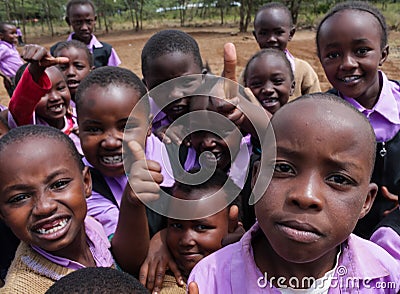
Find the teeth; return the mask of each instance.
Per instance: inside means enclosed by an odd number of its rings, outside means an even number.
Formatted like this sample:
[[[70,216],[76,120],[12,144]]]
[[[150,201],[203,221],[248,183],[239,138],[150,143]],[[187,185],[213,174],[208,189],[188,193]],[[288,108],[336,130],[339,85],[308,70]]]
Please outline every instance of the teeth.
[[[121,163],[122,161],[122,155],[117,155],[113,156],[106,156],[102,158],[103,162],[105,162],[107,164],[114,164]]]
[[[61,111],[63,107],[63,104],[59,104],[59,105],[54,106],[50,108],[52,111]]]
[[[279,100],[275,98],[271,98],[269,99],[264,99],[262,102],[262,104],[268,106],[276,104],[278,101]]]
[[[342,78],[343,81],[347,83],[354,81],[360,78],[360,76],[348,76],[350,77],[346,77]]]
[[[48,229],[40,228],[36,230],[36,231],[41,234],[51,234],[60,230],[65,227],[68,221],[68,219],[64,219],[64,220],[59,223],[59,224],[52,228],[47,230]]]

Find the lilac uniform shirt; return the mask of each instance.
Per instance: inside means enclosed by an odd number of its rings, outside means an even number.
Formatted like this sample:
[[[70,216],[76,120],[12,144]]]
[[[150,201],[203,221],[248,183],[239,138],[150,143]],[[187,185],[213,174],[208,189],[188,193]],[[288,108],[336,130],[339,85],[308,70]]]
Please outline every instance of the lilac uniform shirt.
[[[288,49],[287,50],[286,48],[284,52],[291,66],[293,73],[295,72],[295,60],[294,56],[290,53]]]
[[[370,238],[371,241],[377,244],[383,248],[388,252],[396,259],[400,262],[400,237],[398,233],[391,228],[389,227],[379,227],[372,235]]]
[[[247,177],[247,173],[249,165],[251,150],[251,145],[248,136],[242,138],[239,150],[231,165],[230,169],[228,174],[231,179],[239,188],[243,188]],[[188,151],[187,157],[183,168],[187,171],[191,169],[199,166],[198,157],[194,148],[192,146]]]
[[[22,66],[24,63],[20,56],[19,52],[16,48],[16,46],[7,42],[0,40],[0,70],[8,77],[14,77],[16,73],[20,66]]]
[[[382,82],[382,86],[381,93],[378,100],[372,109],[366,109],[354,99],[343,95],[340,96],[343,98],[354,106],[368,118],[375,132],[377,142],[386,142],[393,138],[400,130],[400,87],[397,83],[390,81],[382,71],[378,71]]]
[[[112,48],[111,54],[108,61],[108,66],[117,66],[121,64],[121,61],[118,56],[114,48]],[[92,33],[92,37],[90,43],[86,46],[93,55],[93,47],[98,48],[104,47]],[[72,39],[72,35],[73,37],[74,33],[71,33],[67,39],[67,41],[73,40]]]
[[[161,127],[170,125],[172,123],[168,118],[166,114],[160,109],[152,97],[149,97],[150,111],[150,112],[153,116],[152,124],[152,128],[153,132],[154,132]]]
[[[99,223],[94,219],[90,217],[85,217],[85,227],[87,238],[87,243],[91,252],[97,267],[109,267],[113,266],[114,262],[113,256],[109,250],[111,246],[109,241],[100,223]],[[47,259],[59,265],[70,269],[77,270],[85,267],[85,266],[75,261],[65,258],[53,255],[37,246],[31,246],[35,251]]]
[[[187,282],[195,281],[199,287],[199,293],[225,293],[280,293],[280,291],[268,282],[264,284],[264,275],[257,266],[254,260],[254,254],[251,241],[256,234],[263,234],[257,222],[242,238],[239,242],[227,246],[202,259],[193,269]],[[341,246],[341,253],[335,273],[328,293],[397,293],[400,289],[400,264],[382,248],[371,242],[351,234],[347,240]],[[351,280],[355,278],[359,280],[360,289],[352,288]],[[383,283],[395,282],[386,287],[395,287],[392,289],[379,289]],[[346,289],[346,281],[351,286]]]
[[[110,201],[96,191],[92,191],[92,195],[87,200],[88,210],[88,214],[98,220],[102,225],[108,237],[115,232],[117,226],[119,215],[119,207],[117,207]],[[157,161],[161,166],[161,172],[163,176],[163,181],[160,186],[167,187],[172,187],[174,183],[174,180],[171,166],[169,160],[168,154],[165,145],[154,135],[152,134],[147,138],[146,143],[145,154],[147,159]],[[111,190],[119,206],[120,205],[123,193],[127,183],[127,178],[125,174],[117,177],[108,177],[104,176],[104,178]],[[84,163],[90,166],[86,159],[84,159]]]

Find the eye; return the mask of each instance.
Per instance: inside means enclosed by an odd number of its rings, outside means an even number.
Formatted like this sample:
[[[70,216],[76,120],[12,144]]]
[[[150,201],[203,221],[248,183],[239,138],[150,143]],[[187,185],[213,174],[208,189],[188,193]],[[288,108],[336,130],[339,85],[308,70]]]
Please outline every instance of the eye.
[[[335,185],[346,186],[355,185],[355,181],[350,178],[347,176],[340,174],[336,174],[328,177],[327,180],[328,182],[333,184]]]
[[[83,129],[83,130],[88,133],[93,134],[97,134],[101,133],[102,129],[101,131],[101,128],[93,126],[88,126]]]
[[[58,68],[62,71],[65,71],[67,69],[67,65],[61,64],[59,66],[58,64]]]
[[[52,184],[51,184],[50,188],[56,190],[61,190],[67,186],[71,181],[72,180],[66,179],[60,179],[62,180],[58,180]]]
[[[370,50],[367,48],[360,48],[356,50],[356,54],[359,56],[365,56]]]
[[[203,231],[212,230],[214,227],[207,225],[201,224],[199,224],[195,226],[195,230],[198,231]]]
[[[294,174],[296,173],[293,167],[289,164],[281,162],[277,162],[279,163],[275,163],[274,168],[274,175],[281,175],[290,174]]]
[[[283,79],[277,79],[273,80],[274,85],[277,85],[278,86],[283,84],[285,80]]]
[[[19,194],[10,198],[7,202],[8,203],[18,203],[26,199],[28,199],[32,196],[26,193],[22,193],[20,194]]]
[[[174,229],[178,229],[176,230],[181,229],[182,229],[183,225],[182,227],[182,224],[178,223],[170,223],[169,226],[170,227]]]
[[[337,52],[332,52],[330,53],[329,53],[325,56],[329,59],[334,59],[339,57],[341,55]]]

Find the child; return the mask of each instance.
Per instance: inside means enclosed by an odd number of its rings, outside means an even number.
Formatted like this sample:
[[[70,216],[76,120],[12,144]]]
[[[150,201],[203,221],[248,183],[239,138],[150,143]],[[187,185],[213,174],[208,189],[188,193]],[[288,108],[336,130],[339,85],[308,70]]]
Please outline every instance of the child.
[[[372,179],[379,187],[378,196],[370,213],[357,225],[355,233],[367,239],[371,236],[373,229],[382,218],[385,210],[389,210],[394,204],[384,198],[392,193],[399,195],[400,170],[397,161],[400,156],[400,86],[398,82],[388,80],[386,76],[379,68],[385,61],[388,55],[389,49],[387,41],[387,29],[385,19],[377,9],[365,2],[346,2],[337,5],[326,15],[319,25],[316,36],[318,55],[327,77],[334,88],[331,92],[338,95],[353,105],[368,118],[375,131],[378,147],[374,171]]]
[[[71,25],[74,32],[70,34],[67,40],[77,40],[83,42],[94,56],[94,64],[95,68],[108,65],[109,66],[118,66],[121,62],[117,54],[110,44],[98,41],[98,40],[93,33],[97,18],[94,3],[90,0],[70,0],[66,6],[66,21],[70,27]],[[54,51],[58,44],[58,43],[49,48],[51,53],[54,56]]]
[[[24,70],[9,104],[8,123],[11,128],[28,124],[36,124],[49,125],[58,129],[69,135],[76,145],[79,152],[82,153],[80,149],[80,142],[76,132],[77,124],[69,109],[70,102],[71,98],[70,93],[63,75],[55,65],[68,61],[66,58],[54,58],[50,56],[45,48],[37,45],[26,45],[24,49],[22,57],[31,62],[28,67]]]
[[[52,285],[46,293],[47,294],[71,293],[78,294],[100,293],[115,294],[125,293],[134,294],[147,294],[149,293],[145,287],[133,276],[121,271],[105,267],[94,267],[92,268],[83,268],[69,274],[62,278]]]
[[[246,66],[244,73],[244,85],[249,88],[260,103],[267,111],[273,114],[282,106],[287,103],[295,88],[295,84],[293,72],[290,63],[283,52],[272,48],[263,49],[251,57]]]
[[[15,88],[14,79],[16,72],[20,66],[24,63],[20,56],[19,52],[17,50],[15,45],[17,44],[18,40],[16,27],[14,25],[0,22],[0,76],[3,77],[4,86],[11,98],[14,88]]]
[[[55,49],[53,55],[55,57],[67,57],[69,60],[69,62],[58,65],[59,68],[64,75],[70,92],[72,101],[71,104],[75,104],[75,94],[80,82],[94,69],[93,56],[87,48],[85,44],[79,41],[75,40],[70,40],[72,41],[60,42]]]
[[[23,46],[25,45],[23,41],[23,35],[21,30],[19,26],[17,26],[16,31],[18,40],[18,44],[19,46]]]
[[[328,94],[317,93],[304,96],[282,107],[271,120],[276,139],[276,158],[266,158],[256,170],[260,181],[268,170],[273,169],[273,176],[261,199],[255,205],[258,222],[243,237],[238,243],[225,247],[204,259],[192,270],[189,280],[198,283],[200,293],[265,293],[265,291],[277,292],[289,288],[305,288],[308,292],[318,289],[319,293],[337,293],[353,289],[362,293],[375,287],[380,294],[383,289],[378,289],[380,284],[392,282],[393,289],[388,293],[396,293],[400,288],[400,264],[384,250],[375,244],[351,234],[358,220],[368,213],[377,192],[377,186],[370,182],[374,161],[375,147],[374,134],[367,120],[358,112],[340,99]],[[273,142],[266,142],[266,148],[273,147]]]
[[[167,152],[162,142],[151,133],[150,115],[145,86],[137,76],[129,70],[117,67],[102,67],[93,71],[80,83],[76,95],[76,108],[78,116],[79,134],[86,164],[90,165],[93,178],[93,194],[87,201],[88,205],[88,215],[93,216],[103,225],[105,231],[108,236],[114,233],[117,225],[122,194],[127,184],[127,179],[123,164],[122,141],[125,129],[129,130],[130,136],[141,144],[145,150],[146,158],[158,162],[161,166],[161,172],[164,178],[161,187],[171,187],[174,182]],[[151,233],[154,234],[162,224],[163,219],[156,215],[152,215],[155,219],[150,221]]]
[[[54,128],[45,126],[29,125],[13,129],[0,140],[0,173],[2,180],[0,184],[0,217],[21,241],[6,278],[6,285],[1,290],[5,293],[44,293],[56,280],[77,269],[96,266],[115,267],[114,257],[123,270],[135,275],[141,262],[148,249],[148,235],[145,212],[136,195],[128,187],[123,196],[118,227],[110,243],[100,224],[90,217],[86,216],[86,199],[91,193],[91,178],[87,167],[83,165],[81,158],[73,143],[65,134]],[[137,243],[136,233],[145,237]]]
[[[284,51],[291,64],[295,79],[295,89],[290,98],[290,100],[308,93],[319,92],[321,91],[317,74],[315,72],[309,63],[301,59],[293,57],[287,49],[287,44],[293,37],[295,33],[295,28],[291,14],[289,10],[284,4],[276,2],[271,2],[261,7],[257,12],[254,19],[254,29],[253,34],[258,44],[261,49],[268,48],[274,48]]]
[[[206,73],[206,71],[203,66],[202,60],[197,42],[191,36],[184,32],[177,30],[164,30],[154,34],[146,43],[141,54],[143,80],[148,89],[151,90],[163,83],[178,77]],[[153,132],[162,140],[166,143],[170,143],[171,139],[180,145],[182,138],[171,132],[171,138],[164,133],[167,127],[178,118],[189,112],[190,104],[190,95],[196,90],[199,85],[199,81],[195,77],[191,77],[182,88],[171,89],[163,92],[150,100],[151,112],[154,116],[152,124]],[[183,98],[168,104],[176,97]],[[168,105],[162,109],[159,108],[163,105]],[[164,95],[167,91],[169,95]]]

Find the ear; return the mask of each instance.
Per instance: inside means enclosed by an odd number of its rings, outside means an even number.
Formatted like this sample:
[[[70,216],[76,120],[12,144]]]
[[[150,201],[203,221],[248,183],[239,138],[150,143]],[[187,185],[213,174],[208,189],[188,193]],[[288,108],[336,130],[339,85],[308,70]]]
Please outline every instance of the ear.
[[[389,45],[386,45],[382,50],[381,54],[381,58],[379,64],[379,66],[382,66],[386,60],[389,54]]]
[[[295,26],[293,26],[290,31],[289,33],[289,37],[288,41],[291,41],[296,31],[296,30]]]
[[[295,83],[294,79],[291,85],[291,88],[289,94],[291,96],[292,96],[295,90],[296,81]]]
[[[254,188],[255,183],[259,173],[260,169],[260,160],[256,160],[258,161],[255,161],[253,166],[251,178],[251,188]]]
[[[233,206],[229,207],[228,216],[229,220],[228,225],[228,231],[229,233],[233,233],[237,228],[238,227],[239,219],[238,221],[239,210],[237,205],[231,205]]]
[[[88,165],[87,167],[86,165],[82,171],[82,173],[84,184],[84,190],[86,198],[88,198],[91,196],[92,192],[92,180]]]
[[[377,194],[378,188],[376,184],[374,183],[370,183],[368,187],[369,190],[366,198],[359,216],[359,219],[363,218],[370,210],[375,199]]]
[[[70,27],[71,25],[70,20],[68,16],[67,17],[66,15],[65,20]]]
[[[94,20],[96,23],[97,19],[97,15],[95,15]]]

